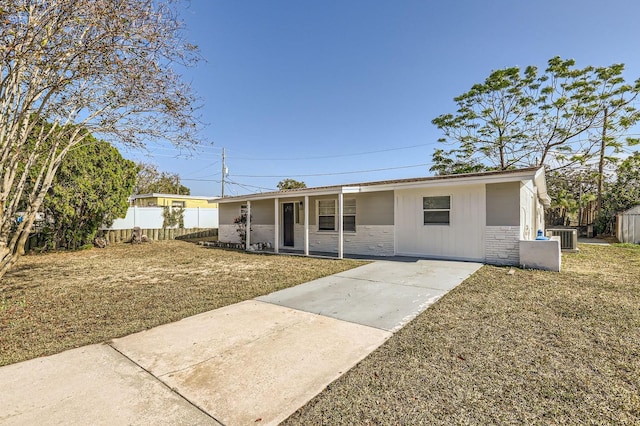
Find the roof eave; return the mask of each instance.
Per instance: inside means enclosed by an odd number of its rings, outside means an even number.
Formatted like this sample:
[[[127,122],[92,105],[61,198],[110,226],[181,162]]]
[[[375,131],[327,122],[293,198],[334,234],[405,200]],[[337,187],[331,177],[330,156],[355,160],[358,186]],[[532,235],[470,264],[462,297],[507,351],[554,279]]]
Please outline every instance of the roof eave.
[[[541,199],[550,201],[546,193],[546,183],[544,179],[544,169],[529,168],[520,170],[496,173],[461,175],[453,175],[437,177],[430,177],[419,180],[411,181],[402,180],[394,182],[385,182],[369,184],[341,185],[328,187],[310,188],[244,195],[219,199],[218,203],[240,202],[254,200],[297,198],[307,196],[317,196],[353,193],[376,192],[392,190],[412,189],[418,187],[434,187],[480,183],[499,183],[517,181],[525,179],[541,179],[541,184],[546,198]],[[538,177],[542,169],[542,178]]]
[[[135,194],[129,198],[133,200],[143,198],[177,198],[192,199],[211,200],[215,200],[220,197],[202,196],[185,195],[175,194],[153,193],[146,194]]]
[[[547,187],[546,182],[545,171],[544,167],[540,167],[535,174],[534,178],[534,182],[536,186],[539,198],[542,202],[545,207],[550,207],[551,203],[551,199],[547,192]]]

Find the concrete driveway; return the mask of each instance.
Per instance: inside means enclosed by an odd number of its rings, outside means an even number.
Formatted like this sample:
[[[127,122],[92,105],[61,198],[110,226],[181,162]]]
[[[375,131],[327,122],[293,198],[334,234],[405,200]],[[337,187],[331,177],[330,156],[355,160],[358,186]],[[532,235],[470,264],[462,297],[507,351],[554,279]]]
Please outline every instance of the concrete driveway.
[[[0,424],[276,424],[285,419],[384,342],[397,330],[478,269],[482,264],[473,263],[402,259],[405,261],[379,261],[252,300],[225,307],[99,345],[89,346],[0,368]]]
[[[256,299],[264,302],[271,303],[388,331],[395,332],[433,303],[476,271],[482,265],[475,263],[410,259],[399,261],[379,261],[354,269],[306,283],[261,297]]]

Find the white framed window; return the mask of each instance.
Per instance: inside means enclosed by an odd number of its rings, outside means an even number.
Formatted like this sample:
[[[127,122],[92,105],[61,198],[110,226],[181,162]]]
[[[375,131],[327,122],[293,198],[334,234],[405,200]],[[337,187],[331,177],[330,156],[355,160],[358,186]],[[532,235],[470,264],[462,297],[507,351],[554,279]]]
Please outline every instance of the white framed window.
[[[356,232],[356,199],[343,199],[343,230],[346,232]]]
[[[304,222],[304,206],[302,201],[298,201],[300,202],[294,202],[294,212],[295,224],[303,224]]]
[[[450,225],[451,196],[430,196],[428,197],[423,197],[423,221],[424,225]]]
[[[318,200],[318,230],[323,231],[336,231],[336,204],[335,200]]]
[[[337,218],[337,200],[317,200],[318,216],[318,231],[335,231],[338,229]],[[343,199],[343,230],[346,232],[356,232],[356,199]]]

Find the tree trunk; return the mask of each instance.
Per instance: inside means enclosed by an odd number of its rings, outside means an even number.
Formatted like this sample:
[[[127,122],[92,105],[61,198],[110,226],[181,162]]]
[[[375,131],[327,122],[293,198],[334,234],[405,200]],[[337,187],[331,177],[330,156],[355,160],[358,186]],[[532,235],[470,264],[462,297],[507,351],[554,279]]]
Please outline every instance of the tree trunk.
[[[604,179],[604,170],[605,150],[607,145],[606,141],[608,114],[606,107],[604,110],[604,114],[601,145],[599,162],[598,175],[597,198],[595,213],[596,219],[599,215],[602,207],[602,198]]]

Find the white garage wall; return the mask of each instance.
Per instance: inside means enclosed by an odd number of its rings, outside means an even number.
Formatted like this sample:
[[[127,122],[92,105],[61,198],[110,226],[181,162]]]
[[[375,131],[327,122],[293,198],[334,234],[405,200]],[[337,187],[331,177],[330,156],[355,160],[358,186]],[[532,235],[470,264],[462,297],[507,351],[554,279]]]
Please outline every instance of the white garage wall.
[[[395,194],[396,254],[479,261],[483,261],[485,257],[486,193],[484,184],[462,186],[408,190],[397,190]],[[451,195],[450,225],[423,225],[423,196],[443,196]]]

